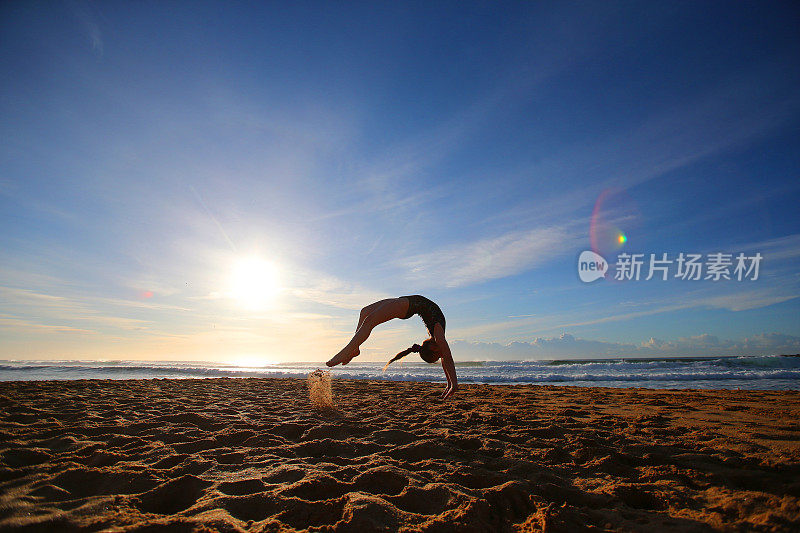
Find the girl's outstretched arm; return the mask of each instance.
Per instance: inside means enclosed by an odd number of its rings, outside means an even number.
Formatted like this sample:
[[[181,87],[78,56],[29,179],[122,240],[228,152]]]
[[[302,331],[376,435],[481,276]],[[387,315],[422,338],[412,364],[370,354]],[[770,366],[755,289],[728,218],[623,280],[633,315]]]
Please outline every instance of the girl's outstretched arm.
[[[448,384],[442,396],[443,399],[448,398],[458,390],[457,376],[450,348],[445,338],[443,328],[437,323],[434,327],[433,337],[436,342],[441,354],[441,358],[442,366],[446,376]]]

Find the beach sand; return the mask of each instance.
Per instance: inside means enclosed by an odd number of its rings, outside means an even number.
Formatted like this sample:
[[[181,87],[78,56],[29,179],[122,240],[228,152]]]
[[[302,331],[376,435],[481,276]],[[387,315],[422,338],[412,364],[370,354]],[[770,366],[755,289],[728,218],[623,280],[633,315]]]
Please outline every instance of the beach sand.
[[[298,529],[360,532],[378,530],[447,531],[781,531],[800,530],[800,391],[683,391],[563,387],[464,385],[451,401],[439,401],[442,384],[333,380],[336,412],[322,412],[312,409],[305,379],[211,379],[203,380],[0,382],[0,529],[32,531],[274,531]]]

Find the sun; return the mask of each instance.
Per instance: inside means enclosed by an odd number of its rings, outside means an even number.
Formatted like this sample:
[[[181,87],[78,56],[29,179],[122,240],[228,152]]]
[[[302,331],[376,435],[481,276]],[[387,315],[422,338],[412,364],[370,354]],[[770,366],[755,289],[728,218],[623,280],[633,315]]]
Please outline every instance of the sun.
[[[231,297],[242,307],[249,310],[262,310],[268,308],[274,301],[280,290],[280,283],[277,268],[273,263],[256,256],[252,256],[238,259],[234,264],[230,275],[229,290]]]

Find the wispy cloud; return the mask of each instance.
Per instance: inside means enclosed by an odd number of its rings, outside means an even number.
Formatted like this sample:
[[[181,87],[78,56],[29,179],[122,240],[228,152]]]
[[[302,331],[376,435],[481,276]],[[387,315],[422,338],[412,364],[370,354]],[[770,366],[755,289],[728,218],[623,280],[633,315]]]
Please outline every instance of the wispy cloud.
[[[484,337],[527,337],[560,330],[617,322],[623,322],[638,318],[692,309],[721,309],[737,312],[763,308],[800,297],[800,288],[793,287],[789,289],[766,285],[759,287],[739,287],[720,293],[720,285],[690,292],[676,294],[660,298],[639,300],[633,303],[634,311],[627,302],[609,305],[599,317],[596,309],[588,312],[579,308],[567,313],[551,313],[513,319],[488,322],[466,327],[452,327],[450,333],[457,339],[474,339]]]
[[[525,170],[525,174],[570,184],[581,181],[581,186],[569,186],[568,191],[542,200],[534,211],[527,200],[524,206],[504,210],[485,219],[484,223],[506,221],[515,227],[528,226],[528,230],[514,230],[496,237],[480,239],[471,243],[449,246],[402,260],[402,267],[409,269],[409,280],[431,286],[439,285],[442,279],[447,287],[458,287],[517,274],[580,244],[588,227],[539,229],[593,203],[601,191],[608,188],[625,189],[659,177],[703,159],[754,141],[774,130],[800,110],[800,99],[780,93],[774,95],[752,81],[752,76],[730,81],[695,101],[652,117],[637,127],[598,141],[594,145],[574,147],[553,155]],[[596,180],[585,182],[586,175],[596,176]]]
[[[375,156],[369,157],[359,156],[353,159],[352,177],[347,180],[344,196],[348,201],[348,207],[325,211],[324,219],[359,213],[387,212],[408,206],[417,207],[442,198],[452,201],[452,191],[437,183],[444,180],[430,180],[427,176],[438,175],[440,165],[459,152],[476,136],[496,127],[497,122],[507,116],[512,116],[521,106],[529,104],[533,94],[550,80],[585,60],[594,50],[593,43],[599,35],[596,30],[610,22],[601,16],[579,16],[558,12],[552,14],[555,20],[566,16],[586,31],[578,31],[569,44],[537,53],[524,52],[509,66],[502,67],[489,87],[475,94],[459,108],[437,121],[433,121],[415,132],[388,145]],[[541,26],[532,29],[546,42],[548,34],[553,33],[554,40],[559,32],[540,19]],[[410,187],[421,186],[421,190],[409,194]]]
[[[490,218],[497,221],[511,220],[518,224],[530,224],[568,215],[593,204],[602,191],[609,188],[626,189],[664,176],[676,170],[731,150],[745,146],[770,134],[797,117],[800,110],[800,100],[788,83],[784,86],[764,86],[760,81],[766,76],[778,78],[776,74],[789,66],[778,61],[734,78],[729,78],[704,94],[668,109],[662,109],[645,118],[638,124],[610,133],[591,141],[565,147],[538,160],[535,164],[509,171],[509,179],[516,182],[520,175],[533,176],[540,181],[562,183],[565,193],[558,192],[542,199],[542,209],[532,210],[527,202],[504,210]]]
[[[10,331],[44,333],[72,334],[87,335],[98,335],[97,331],[61,325],[46,324],[23,320],[18,318],[0,316],[0,328]]]
[[[89,2],[80,1],[78,2],[73,2],[72,6],[74,14],[86,33],[93,53],[99,58],[102,58],[104,54],[104,41],[102,33],[97,22],[98,18],[96,11]]]
[[[356,283],[349,282],[333,276],[307,270],[294,273],[290,286],[285,291],[294,298],[309,303],[314,303],[341,309],[358,310],[370,303],[393,296],[386,293],[365,288]]]
[[[513,231],[498,236],[447,247],[424,254],[417,255],[404,260],[404,265],[408,272],[410,280],[422,286],[435,286],[458,287],[500,278],[520,273],[572,250],[581,239],[581,235],[564,227],[546,227],[522,231]]]
[[[548,359],[581,359],[611,357],[650,357],[695,356],[758,355],[793,354],[800,353],[800,337],[776,333],[764,333],[738,340],[725,340],[709,334],[705,334],[668,341],[652,338],[639,344],[621,343],[582,339],[566,333],[556,337],[538,337],[529,342],[514,342],[509,344],[457,341],[451,343],[454,353],[458,353],[459,359],[476,360],[525,360]]]
[[[726,309],[732,311],[742,311],[761,308],[795,299],[800,297],[800,292],[794,289],[790,290],[788,293],[784,290],[776,289],[765,289],[761,290],[755,290],[743,291],[726,295],[708,297],[698,301],[699,304],[714,308]]]
[[[741,248],[745,250],[751,250],[754,252],[761,252],[769,263],[779,262],[800,257],[800,233],[793,234],[766,240],[744,244]]]
[[[639,311],[615,312],[609,310],[600,317],[595,313],[589,314],[579,311],[568,313],[552,313],[510,320],[504,320],[484,323],[466,327],[451,327],[451,335],[459,339],[472,339],[484,337],[496,338],[509,337],[529,337],[547,332],[611,322],[616,322],[689,308],[693,306],[686,303],[660,304]]]

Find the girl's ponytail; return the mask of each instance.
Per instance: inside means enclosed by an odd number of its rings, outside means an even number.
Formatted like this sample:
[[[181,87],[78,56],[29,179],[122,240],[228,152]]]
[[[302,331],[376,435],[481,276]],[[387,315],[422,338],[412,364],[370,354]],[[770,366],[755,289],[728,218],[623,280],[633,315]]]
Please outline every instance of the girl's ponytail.
[[[402,351],[395,356],[383,367],[382,371],[386,371],[386,370],[391,363],[404,357],[410,353],[414,352],[419,354],[422,348],[419,344],[415,344],[411,347]]]

